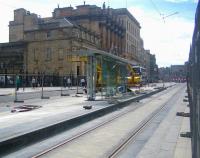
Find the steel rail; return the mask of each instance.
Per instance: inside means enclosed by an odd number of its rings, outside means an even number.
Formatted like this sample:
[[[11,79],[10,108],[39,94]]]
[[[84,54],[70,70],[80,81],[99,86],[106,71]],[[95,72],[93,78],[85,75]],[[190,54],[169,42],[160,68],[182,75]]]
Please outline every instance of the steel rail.
[[[145,106],[145,104],[144,104],[140,106],[139,105],[134,107],[133,109],[129,110],[126,111],[116,115],[108,120],[105,121],[93,127],[88,129],[88,130],[81,132],[72,137],[67,139],[62,142],[47,149],[31,157],[32,158],[39,158],[39,157],[44,155],[64,145],[71,142],[76,139],[77,139],[82,136],[88,134],[90,132],[94,131],[94,130],[103,126],[114,121],[115,120],[129,113],[134,111],[140,107]],[[161,93],[154,98],[151,98],[151,100],[154,100],[160,97],[161,96],[166,94],[166,91],[164,94],[163,92]],[[167,89],[167,92],[171,90]]]
[[[146,127],[152,123],[152,120],[163,110],[170,100],[176,96],[180,90],[179,91],[175,93],[175,95],[169,98],[161,107],[157,109],[141,123],[135,128],[137,129],[134,129],[128,137],[124,141],[117,145],[117,147],[109,153],[107,154],[108,156],[106,157],[110,158],[114,158],[117,157],[118,154],[122,151],[123,151],[124,148],[128,146],[129,143],[134,141],[138,134],[140,134]]]
[[[147,118],[140,124],[138,125],[140,126],[136,127],[130,136],[123,142],[115,148],[113,152],[111,152],[108,156],[108,158],[112,158],[116,157],[116,155],[120,153],[129,143],[133,141],[134,138],[136,138],[136,136],[146,128],[151,122],[161,111],[166,105],[166,103],[163,105],[158,109],[157,109]]]

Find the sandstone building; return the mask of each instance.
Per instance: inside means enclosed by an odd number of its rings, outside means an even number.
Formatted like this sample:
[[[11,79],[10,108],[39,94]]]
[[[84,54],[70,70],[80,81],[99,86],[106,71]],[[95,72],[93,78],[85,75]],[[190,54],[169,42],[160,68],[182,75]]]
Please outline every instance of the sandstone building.
[[[19,73],[24,71],[24,58],[25,56],[23,55],[27,53],[27,43],[25,42],[12,42],[10,43],[0,43],[0,74],[14,74]]]
[[[10,73],[19,73],[23,72],[29,74],[38,74],[45,73],[49,75],[63,75],[68,74],[75,75],[86,75],[85,65],[85,61],[84,57],[72,56],[73,51],[80,50],[95,49],[102,50],[108,53],[127,59],[136,65],[140,65],[146,68],[150,75],[150,52],[144,49],[142,38],[140,36],[140,24],[126,8],[114,9],[107,7],[103,4],[102,8],[95,5],[85,5],[80,5],[75,8],[71,7],[55,8],[51,17],[47,17],[43,18],[22,8],[14,10],[14,20],[9,22],[9,40],[10,44],[5,44],[13,53],[14,47],[10,47],[14,43],[24,43],[20,49],[23,56],[20,68]]]
[[[22,8],[14,11],[14,20],[9,22],[9,38],[10,42],[27,41],[27,50],[25,63],[28,73],[32,73],[45,72],[49,74],[63,74],[72,72],[77,75],[77,70],[81,75],[85,74],[83,67],[84,62],[79,62],[73,63],[73,66],[69,69],[70,65],[68,52],[71,52],[75,50],[91,48],[100,49],[118,56],[131,60],[135,64],[139,64],[139,52],[140,24],[125,8],[119,9],[106,8],[104,3],[102,8],[92,5],[80,5],[75,9],[71,7],[55,8],[52,17],[43,18]]]
[[[53,18],[66,18],[86,28],[95,32],[100,35],[100,48],[105,51],[109,52],[121,57],[131,60],[136,64],[139,62],[138,55],[139,44],[140,34],[140,25],[138,21],[131,15],[129,11],[125,8],[118,9],[106,8],[105,3],[102,8],[98,7],[94,5],[80,5],[75,9],[71,7],[60,8],[56,8],[53,13]]]
[[[59,74],[57,75],[69,74],[72,72],[75,74],[81,75],[85,74],[84,65],[83,67],[84,62],[74,62],[76,61],[80,61],[77,56],[77,59],[71,59],[72,57],[68,53],[76,50],[83,49],[88,47],[99,49],[99,38],[98,34],[80,26],[72,23],[63,17],[57,18],[39,18],[37,14],[32,14],[24,9],[19,9],[14,11],[15,15],[14,17],[14,21],[11,21],[9,26],[10,32],[9,38],[11,42],[23,41],[27,41],[27,53],[25,54],[26,58],[25,58],[24,62],[26,66],[28,73],[41,73],[45,72],[47,74]]]

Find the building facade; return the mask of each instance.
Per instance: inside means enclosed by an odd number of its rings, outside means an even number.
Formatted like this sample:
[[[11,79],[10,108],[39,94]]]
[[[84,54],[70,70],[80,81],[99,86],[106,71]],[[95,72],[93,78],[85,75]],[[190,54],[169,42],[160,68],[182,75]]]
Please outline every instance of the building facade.
[[[186,64],[184,65],[172,65],[169,67],[165,67],[159,68],[159,78],[164,81],[169,82],[186,82],[187,71],[187,67]]]
[[[27,43],[25,42],[14,42],[12,43],[1,43],[0,46],[0,74],[13,74],[24,73],[25,69],[26,69],[24,64],[25,56],[24,54],[28,53],[27,52]]]
[[[99,35],[81,26],[72,23],[65,18],[40,18],[38,15],[28,12],[24,9],[19,9],[14,11],[14,21],[11,21],[9,26],[10,30],[10,41],[14,42],[21,41],[27,41],[27,49],[26,58],[24,58],[24,62],[26,66],[26,71],[30,74],[44,73],[52,75],[53,74],[60,75],[69,74],[84,75],[85,71],[84,66],[85,62],[81,60],[78,56],[75,57],[71,55],[71,51],[81,50],[91,48],[99,49],[100,45],[100,40]]]
[[[106,8],[105,3],[102,8],[98,7],[94,5],[80,5],[75,9],[71,7],[60,8],[56,8],[53,13],[53,18],[61,18],[65,17],[78,24],[86,28],[95,32],[100,35],[100,48],[105,51],[130,60],[135,64],[139,63],[139,53],[138,48],[139,50],[140,29],[140,25],[138,21],[131,15],[129,11],[125,8],[118,9]]]
[[[171,75],[171,81],[178,82],[185,82],[186,80],[187,71],[186,70],[186,65],[171,65],[171,69],[170,67],[171,72],[170,77]]]
[[[129,60],[134,65],[139,65],[145,67],[147,71],[148,78],[150,78],[151,55],[149,51],[144,49],[142,38],[140,36],[140,24],[126,8],[114,9],[106,7],[104,2],[102,8],[95,5],[78,5],[75,9],[71,6],[62,8],[58,7],[54,9],[52,16],[43,18],[22,8],[14,10],[14,20],[9,22],[9,41],[13,43],[18,42],[26,42],[24,54],[24,62],[23,66],[26,72],[31,74],[43,73],[61,75],[67,74],[82,75],[86,75],[85,66],[85,61],[78,56],[73,56],[72,52],[77,50],[98,49]]]
[[[159,78],[158,75],[158,65],[156,63],[156,58],[154,54],[150,54],[150,82],[157,82]]]

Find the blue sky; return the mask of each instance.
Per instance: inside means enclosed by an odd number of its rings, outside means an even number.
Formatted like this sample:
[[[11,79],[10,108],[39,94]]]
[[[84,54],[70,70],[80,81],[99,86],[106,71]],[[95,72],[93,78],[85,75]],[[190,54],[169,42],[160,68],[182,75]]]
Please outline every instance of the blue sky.
[[[122,8],[126,7],[136,18],[139,22],[141,26],[141,36],[144,41],[144,45],[145,49],[150,49],[151,53],[156,55],[157,62],[160,67],[164,66],[168,66],[176,64],[183,64],[188,58],[189,49],[191,41],[194,25],[194,18],[197,4],[198,0],[126,0],[85,0],[87,4],[102,6],[103,2],[105,1],[107,7],[108,3],[112,8]],[[9,21],[13,21],[13,10],[19,8],[24,8],[43,17],[51,16],[53,9],[59,4],[61,8],[71,5],[70,4],[74,7],[77,5],[83,4],[83,0],[20,0],[0,0],[0,27],[1,25],[0,34],[0,43],[7,42],[9,36],[8,27]],[[171,14],[177,12],[179,13],[168,17],[163,20],[162,18]]]

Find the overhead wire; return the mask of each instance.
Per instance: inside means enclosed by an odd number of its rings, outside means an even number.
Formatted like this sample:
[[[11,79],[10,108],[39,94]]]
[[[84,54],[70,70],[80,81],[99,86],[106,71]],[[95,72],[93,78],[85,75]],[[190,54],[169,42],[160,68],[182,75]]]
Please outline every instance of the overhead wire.
[[[180,12],[176,12],[166,15],[160,12],[160,11],[157,6],[153,0],[150,0],[154,8],[158,13],[162,19],[165,24],[165,19],[169,17],[179,13]]]
[[[163,15],[160,11],[157,6],[154,2],[153,0],[150,0],[153,6],[157,13],[161,16],[163,16]]]

